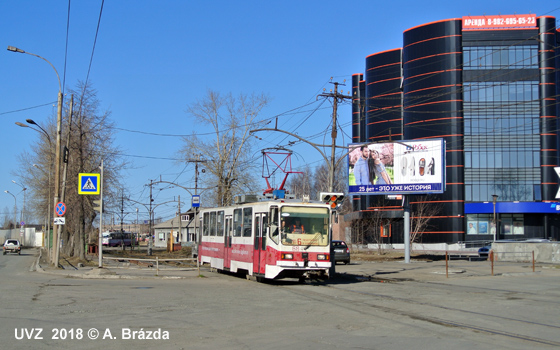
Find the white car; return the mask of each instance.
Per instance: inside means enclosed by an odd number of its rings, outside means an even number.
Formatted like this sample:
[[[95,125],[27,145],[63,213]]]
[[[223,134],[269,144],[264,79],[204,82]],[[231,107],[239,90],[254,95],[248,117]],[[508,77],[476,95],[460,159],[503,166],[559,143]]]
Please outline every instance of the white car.
[[[3,255],[6,255],[8,251],[9,252],[21,254],[21,245],[19,241],[15,239],[10,239],[6,240],[3,246]]]

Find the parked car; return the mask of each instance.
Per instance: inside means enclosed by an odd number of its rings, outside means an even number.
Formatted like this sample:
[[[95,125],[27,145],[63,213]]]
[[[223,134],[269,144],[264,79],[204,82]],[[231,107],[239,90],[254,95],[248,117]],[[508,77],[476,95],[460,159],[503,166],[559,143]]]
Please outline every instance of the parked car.
[[[338,240],[333,240],[331,246],[332,244],[332,249],[334,256],[334,263],[341,262],[348,264],[350,263],[350,251],[347,245],[344,241]]]
[[[482,247],[478,250],[479,257],[484,258],[488,258],[489,253],[492,248],[492,246],[491,245],[487,245]]]
[[[21,254],[21,245],[19,241],[15,239],[9,239],[7,240],[6,240],[3,246],[3,255],[6,255],[8,251],[9,252],[16,253],[19,255]]]

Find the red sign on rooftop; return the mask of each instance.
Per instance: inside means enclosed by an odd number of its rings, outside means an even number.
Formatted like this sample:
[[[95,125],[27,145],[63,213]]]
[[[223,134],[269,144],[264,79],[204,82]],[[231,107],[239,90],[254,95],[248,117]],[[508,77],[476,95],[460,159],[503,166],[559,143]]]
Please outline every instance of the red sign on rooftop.
[[[491,30],[504,29],[527,28],[536,28],[536,15],[532,14],[526,14],[524,15],[506,15],[484,16],[464,16],[462,19],[462,26],[463,30]]]

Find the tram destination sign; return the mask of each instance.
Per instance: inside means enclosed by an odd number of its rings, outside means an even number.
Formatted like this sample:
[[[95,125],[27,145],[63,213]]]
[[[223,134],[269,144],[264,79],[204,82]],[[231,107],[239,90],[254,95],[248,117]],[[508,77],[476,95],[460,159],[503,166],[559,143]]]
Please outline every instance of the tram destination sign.
[[[348,164],[349,193],[363,195],[412,194],[443,193],[445,189],[445,141],[441,139],[430,139],[428,140],[416,140],[381,143],[362,143],[349,145]]]

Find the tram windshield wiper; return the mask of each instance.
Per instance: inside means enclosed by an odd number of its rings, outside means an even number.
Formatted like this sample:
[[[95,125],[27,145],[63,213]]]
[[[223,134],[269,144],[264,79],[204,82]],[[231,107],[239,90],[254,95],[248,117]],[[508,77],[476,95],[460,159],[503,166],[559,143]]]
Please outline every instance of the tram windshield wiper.
[[[318,241],[318,239],[321,235],[320,231],[319,233],[318,231],[315,235],[315,236],[304,249],[305,250],[306,250],[312,245]]]

